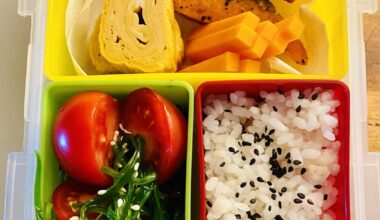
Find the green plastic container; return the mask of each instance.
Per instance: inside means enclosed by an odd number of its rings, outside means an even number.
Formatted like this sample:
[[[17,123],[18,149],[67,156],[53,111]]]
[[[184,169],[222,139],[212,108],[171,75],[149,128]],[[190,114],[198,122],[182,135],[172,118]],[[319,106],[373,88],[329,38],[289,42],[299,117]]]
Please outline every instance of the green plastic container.
[[[34,196],[35,207],[44,207],[47,202],[51,202],[52,195],[55,188],[62,180],[62,172],[59,168],[59,164],[55,157],[52,145],[52,133],[53,125],[56,114],[66,101],[75,94],[85,91],[101,91],[109,94],[116,98],[123,100],[131,92],[139,88],[146,87],[154,90],[172,102],[180,107],[183,111],[187,113],[188,125],[188,134],[186,164],[186,181],[185,204],[185,220],[191,220],[191,185],[193,132],[194,92],[191,86],[185,82],[179,81],[152,81],[108,80],[106,81],[88,81],[54,82],[45,87],[43,94],[41,120],[41,144],[38,156]]]

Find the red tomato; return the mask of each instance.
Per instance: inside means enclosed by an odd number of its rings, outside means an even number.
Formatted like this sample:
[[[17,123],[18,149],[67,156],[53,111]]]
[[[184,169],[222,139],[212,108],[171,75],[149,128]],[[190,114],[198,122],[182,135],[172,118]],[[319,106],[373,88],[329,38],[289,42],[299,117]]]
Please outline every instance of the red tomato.
[[[98,92],[84,92],[74,96],[66,102],[64,106],[59,111],[55,121],[53,139],[54,149],[59,162],[65,172],[70,176],[78,181],[92,185],[105,186],[112,184],[112,179],[101,171],[101,167],[105,166],[109,166],[112,159],[112,149],[109,142],[112,141],[114,133],[118,128],[120,121],[120,113],[119,104],[117,100],[106,94]]]
[[[96,196],[98,189],[92,186],[85,185],[70,179],[58,186],[55,190],[53,194],[53,198],[52,199],[54,212],[58,220],[67,220],[74,216],[79,216],[79,210],[73,209],[72,205],[76,203],[83,203],[87,201],[93,197]]]
[[[171,103],[166,99],[150,89],[144,88],[135,91],[127,96],[123,111],[123,125],[126,129],[134,134],[139,134],[144,138],[145,142],[143,158],[146,163],[157,172],[158,177],[157,182],[161,184],[168,180],[174,174],[181,164],[185,157],[187,136],[187,127],[185,119],[176,106]]]

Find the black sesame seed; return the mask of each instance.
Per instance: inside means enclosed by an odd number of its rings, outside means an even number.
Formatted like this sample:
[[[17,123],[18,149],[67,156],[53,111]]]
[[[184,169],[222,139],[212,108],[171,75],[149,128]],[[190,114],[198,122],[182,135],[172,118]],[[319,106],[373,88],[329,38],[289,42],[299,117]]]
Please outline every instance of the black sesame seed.
[[[256,213],[253,215],[253,217],[258,218],[262,218],[262,216],[260,214]]]
[[[285,159],[290,159],[291,155],[291,154],[292,153],[288,152],[285,157]]]
[[[288,164],[291,164],[292,161],[289,159],[287,161]]]
[[[210,201],[206,201],[207,205],[210,207],[212,207],[212,203]]]
[[[278,154],[281,155],[282,153],[282,149],[280,148],[278,148],[276,149]]]
[[[268,129],[266,125],[265,128],[265,133],[266,133]]]
[[[253,180],[252,179],[249,183],[251,187],[255,187],[255,184]]]
[[[224,167],[226,163],[224,162],[223,161],[220,165],[220,167]]]
[[[326,200],[328,199],[328,195],[326,194],[325,193],[323,199]]]
[[[249,164],[251,165],[255,164],[256,161],[254,157],[253,159],[251,159]]]
[[[230,112],[231,114],[232,111],[228,109],[225,109],[224,112]]]
[[[272,170],[278,167],[278,162],[275,158],[271,157],[269,159],[269,163],[271,166],[270,170],[271,169]]]
[[[254,155],[255,153],[258,157],[259,155],[259,150],[258,149],[254,149]]]
[[[285,193],[287,191],[287,187],[283,187],[281,190],[282,193]]]
[[[293,172],[294,168],[291,166],[288,167],[288,172]]]
[[[240,185],[241,188],[243,188],[248,184],[246,182],[242,182]]]
[[[264,182],[263,178],[261,177],[259,177],[258,176],[257,181],[262,182]]]
[[[314,205],[314,202],[310,199],[308,199],[307,202],[308,204],[313,205]]]
[[[236,214],[235,217],[237,219],[241,219],[241,215],[240,214]]]
[[[249,218],[253,217],[250,211],[247,211],[246,213],[248,217]]]
[[[273,106],[273,111],[277,112],[278,110],[276,106]]]
[[[280,200],[278,203],[278,206],[281,210],[282,208],[282,202]]]
[[[275,189],[271,187],[269,189],[272,193],[276,193],[276,189]]]
[[[281,177],[286,174],[286,172],[285,172],[281,169],[277,169],[274,173],[273,171],[274,175],[278,178],[282,178]]]
[[[272,182],[271,181],[267,181],[267,184],[270,186],[272,186]]]
[[[305,194],[301,193],[297,193],[297,196],[301,199],[305,199]]]
[[[251,205],[252,204],[256,203],[256,198],[254,198],[250,200]]]
[[[266,147],[269,147],[271,143],[270,141],[266,141],[265,144]]]
[[[276,200],[276,194],[272,194],[271,197],[273,200]]]
[[[235,151],[236,150],[232,147],[230,147],[228,148],[229,152],[234,153]]]
[[[302,109],[301,105],[300,105],[296,108],[296,112],[299,113]]]
[[[305,174],[307,170],[306,168],[302,168],[301,171],[301,175]]]
[[[243,141],[242,144],[242,146],[251,146],[251,143],[246,141]]]
[[[268,134],[269,135],[271,135],[275,133],[275,129],[271,129]]]
[[[283,193],[279,192],[279,196],[282,197]]]
[[[294,203],[298,204],[302,203],[302,200],[301,200],[297,198],[295,200],[294,198]]]
[[[298,99],[304,99],[305,97],[305,96],[303,93],[299,93]]]
[[[293,163],[294,165],[298,165],[302,164],[302,162],[298,160],[294,160]]]
[[[280,215],[276,215],[274,219],[277,220],[283,220],[283,219]]]
[[[237,198],[241,195],[238,193],[236,193],[235,196]]]
[[[316,189],[321,189],[322,187],[322,186],[318,184],[314,186]]]
[[[268,207],[268,211],[270,212],[272,208],[272,206],[270,204]]]
[[[275,149],[272,149],[272,156],[275,160],[277,157],[277,153]]]
[[[244,156],[243,156],[240,158],[244,161],[246,161],[246,157]]]
[[[312,100],[316,100],[318,97],[318,93],[314,93],[311,97]]]

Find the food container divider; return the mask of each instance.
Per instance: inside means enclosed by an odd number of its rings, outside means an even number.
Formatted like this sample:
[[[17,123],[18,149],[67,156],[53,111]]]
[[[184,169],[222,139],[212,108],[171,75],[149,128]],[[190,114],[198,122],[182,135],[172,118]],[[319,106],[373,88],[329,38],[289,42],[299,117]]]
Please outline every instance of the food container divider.
[[[174,74],[170,73],[132,74],[89,75],[77,75],[66,45],[65,28],[66,9],[68,0],[60,1],[48,1],[47,10],[44,72],[49,80],[56,81],[85,80],[87,77],[95,79],[128,79],[132,80],[141,79],[152,79],[156,80],[169,79],[188,81],[195,88],[203,82],[211,80],[261,79],[341,79],[348,73],[348,27],[347,23],[348,13],[346,9],[349,4],[346,0],[317,0],[307,5],[309,9],[321,18],[321,20],[325,23],[329,47],[329,71],[316,74],[306,74],[302,75],[290,74],[256,73],[247,73],[243,74],[229,73],[216,74],[214,73],[178,73]],[[277,8],[277,11],[285,15],[289,11],[295,11],[294,8],[298,7],[300,3],[306,1],[299,1],[285,6],[290,8],[290,10],[283,9],[283,0],[273,0],[277,5],[282,6]],[[182,27],[183,33],[187,33],[193,25],[189,22],[185,22],[186,26]]]
[[[339,159],[340,171],[336,178],[335,186],[338,191],[337,202],[330,208],[336,214],[337,220],[350,219],[350,194],[349,161],[350,145],[349,132],[350,116],[349,112],[350,104],[350,96],[348,87],[343,83],[339,81],[331,81],[327,80],[323,81],[313,80],[278,80],[274,81],[267,80],[257,81],[217,81],[201,84],[196,93],[196,104],[195,108],[196,116],[196,129],[198,146],[199,170],[200,181],[199,185],[200,193],[200,212],[204,214],[200,216],[202,220],[206,219],[205,174],[204,154],[203,135],[203,120],[202,107],[205,99],[211,94],[220,95],[228,95],[233,92],[238,91],[242,91],[246,92],[247,96],[258,100],[260,91],[275,92],[280,90],[285,92],[294,89],[299,91],[303,91],[309,88],[314,88],[319,87],[325,90],[332,90],[335,94],[334,99],[339,100],[341,105],[335,111],[338,115],[338,134],[335,139],[341,142],[339,153]]]
[[[9,153],[4,197],[3,220],[35,220],[34,191],[33,185],[35,181],[37,163],[35,154],[40,148],[40,127],[42,92],[43,88],[49,81],[44,73],[45,46],[48,2],[53,0],[18,0],[18,12],[22,17],[31,16],[31,36],[28,50],[24,107],[24,129],[23,152]],[[377,0],[347,0],[344,7],[348,25],[348,71],[343,79],[349,87],[351,92],[350,143],[350,162],[350,191],[351,213],[352,219],[362,219],[377,220],[380,207],[380,154],[368,152],[367,119],[367,102],[365,53],[362,18],[363,13],[374,13],[377,9]],[[83,80],[84,76],[75,76],[73,70],[56,73],[51,72],[51,78],[55,77],[70,80]],[[234,79],[236,75],[227,75],[203,74],[196,74],[198,78],[207,77],[213,80]],[[255,76],[248,75],[244,78],[248,79],[252,77],[266,79],[286,78],[290,75],[262,74]],[[189,81],[194,85],[199,85],[201,80],[194,77],[188,78],[184,75],[178,74],[177,78]],[[200,190],[196,185],[197,169],[193,169],[194,173],[193,184],[193,205],[197,195],[196,190]],[[153,75],[149,78],[165,79],[173,75]],[[306,75],[302,77],[318,79],[320,76]],[[99,80],[107,79],[107,76],[90,77]],[[65,70],[73,68],[69,65]],[[194,153],[194,161],[198,159]],[[59,74],[70,75],[64,77]],[[328,78],[327,74],[321,78]],[[327,3],[328,8],[331,1]]]
[[[48,84],[43,93],[43,99],[41,117],[41,143],[40,150],[37,152],[38,156],[37,171],[36,176],[34,201],[36,206],[43,208],[46,202],[51,202],[52,195],[55,188],[62,180],[62,172],[57,161],[53,150],[52,139],[52,132],[55,119],[57,113],[67,100],[74,95],[84,91],[100,91],[108,94],[123,101],[129,93],[139,88],[146,87],[152,89],[160,94],[176,105],[178,105],[185,115],[188,125],[186,167],[186,183],[185,202],[184,206],[186,211],[185,219],[190,220],[191,188],[191,169],[193,134],[193,111],[194,93],[192,87],[188,84],[184,82],[170,81],[118,81],[111,80],[99,82],[90,81],[74,82],[60,82]]]

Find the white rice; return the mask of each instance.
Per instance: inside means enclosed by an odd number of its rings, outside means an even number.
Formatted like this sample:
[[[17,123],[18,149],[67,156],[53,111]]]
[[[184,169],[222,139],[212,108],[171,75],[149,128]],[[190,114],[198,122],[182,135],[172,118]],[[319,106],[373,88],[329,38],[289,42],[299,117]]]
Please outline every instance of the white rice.
[[[339,101],[333,99],[334,95],[332,91],[323,91],[320,87],[303,91],[292,90],[283,94],[276,92],[260,91],[260,97],[265,100],[260,103],[247,96],[245,92],[238,91],[225,96],[212,95],[207,98],[203,110],[206,116],[203,121],[204,132],[207,214],[207,219],[255,219],[260,217],[264,219],[335,219],[335,215],[328,209],[335,203],[338,192],[334,185],[335,177],[339,172],[338,154],[340,142],[336,140],[338,121],[335,108],[339,106]]]

